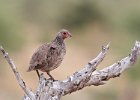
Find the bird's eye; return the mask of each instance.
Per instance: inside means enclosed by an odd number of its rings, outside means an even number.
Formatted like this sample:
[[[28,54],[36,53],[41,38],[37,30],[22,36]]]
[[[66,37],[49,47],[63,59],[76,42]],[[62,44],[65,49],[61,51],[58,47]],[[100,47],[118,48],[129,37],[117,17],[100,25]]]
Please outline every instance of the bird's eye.
[[[66,35],[68,33],[64,32],[63,34]]]

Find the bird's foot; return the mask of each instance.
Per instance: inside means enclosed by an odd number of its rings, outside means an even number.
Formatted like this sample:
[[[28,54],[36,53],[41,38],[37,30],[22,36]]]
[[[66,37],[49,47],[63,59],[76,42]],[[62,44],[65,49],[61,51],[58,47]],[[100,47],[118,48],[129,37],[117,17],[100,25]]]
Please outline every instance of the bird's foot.
[[[47,74],[48,74],[50,78],[49,79],[54,81],[58,81],[59,80],[55,80],[48,71]]]
[[[52,77],[51,77],[47,80],[52,80],[54,82],[55,81],[59,81],[57,80]]]

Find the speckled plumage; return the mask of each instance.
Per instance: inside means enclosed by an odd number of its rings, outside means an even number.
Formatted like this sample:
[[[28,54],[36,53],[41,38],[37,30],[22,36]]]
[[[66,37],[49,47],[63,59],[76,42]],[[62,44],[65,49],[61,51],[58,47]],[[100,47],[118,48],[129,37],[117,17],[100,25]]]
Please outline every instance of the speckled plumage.
[[[56,37],[52,42],[48,43],[46,43],[40,46],[37,50],[32,56],[32,58],[31,58],[29,67],[28,72],[34,70],[39,70],[44,72],[48,72],[47,73],[52,79],[52,76],[48,73],[51,71],[60,66],[61,63],[63,59],[65,54],[66,54],[66,49],[64,41],[65,38],[71,37],[71,34],[66,30],[64,29],[59,32],[58,33]]]

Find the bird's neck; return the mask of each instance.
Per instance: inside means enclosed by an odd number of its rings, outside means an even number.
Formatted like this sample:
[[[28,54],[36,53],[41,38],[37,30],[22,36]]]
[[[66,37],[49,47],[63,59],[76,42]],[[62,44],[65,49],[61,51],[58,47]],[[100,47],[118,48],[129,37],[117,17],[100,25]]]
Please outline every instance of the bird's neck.
[[[64,39],[62,37],[58,36],[52,41],[58,44],[59,45],[63,45],[64,43]]]

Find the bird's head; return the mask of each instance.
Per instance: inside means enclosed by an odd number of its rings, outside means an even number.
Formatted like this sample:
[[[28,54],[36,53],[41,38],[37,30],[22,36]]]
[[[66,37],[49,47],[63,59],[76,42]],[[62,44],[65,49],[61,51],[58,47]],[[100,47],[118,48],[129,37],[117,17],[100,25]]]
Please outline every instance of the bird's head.
[[[63,29],[58,32],[58,36],[62,37],[64,39],[71,37],[72,37],[71,33],[67,30],[65,29]]]

